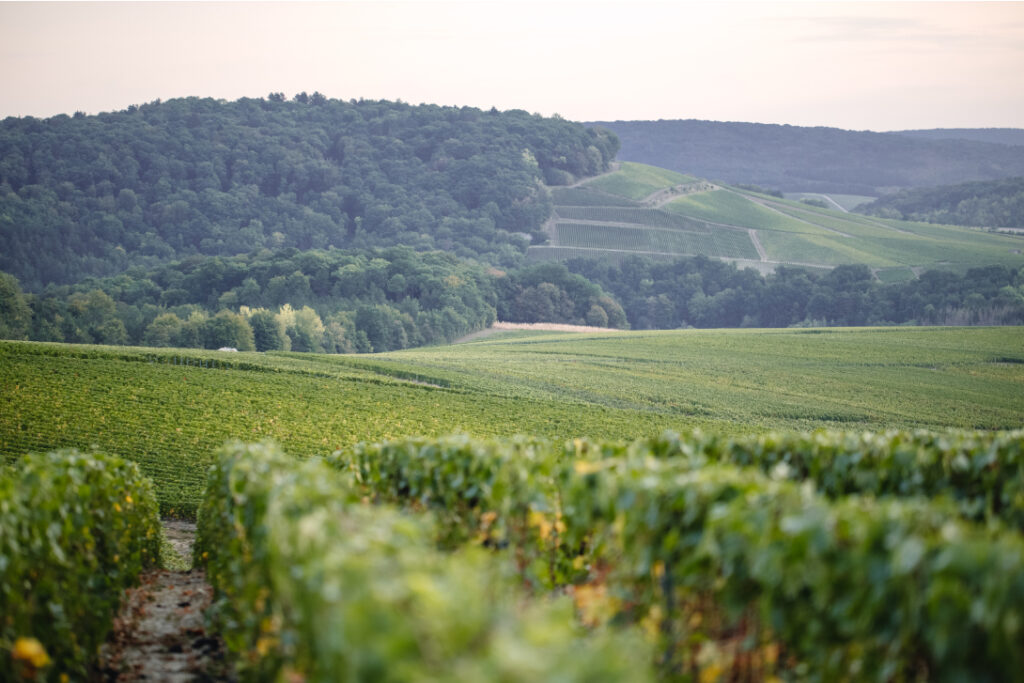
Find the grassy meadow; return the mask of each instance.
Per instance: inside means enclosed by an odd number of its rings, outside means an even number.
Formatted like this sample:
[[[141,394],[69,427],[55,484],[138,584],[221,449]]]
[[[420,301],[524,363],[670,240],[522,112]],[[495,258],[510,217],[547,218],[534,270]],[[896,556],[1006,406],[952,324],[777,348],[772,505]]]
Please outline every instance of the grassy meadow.
[[[192,514],[215,450],[227,439],[276,440],[296,456],[324,455],[359,442],[464,431],[476,436],[528,434],[562,440],[579,436],[621,440],[692,428],[737,435],[774,430],[928,428],[1008,429],[1024,427],[1024,347],[1020,328],[878,328],[846,329],[627,332],[594,334],[510,333],[454,346],[426,348],[368,356],[336,356],[301,354],[250,354],[0,342],[0,453],[6,460],[63,447],[96,448],[133,459],[154,479],[163,510]]]

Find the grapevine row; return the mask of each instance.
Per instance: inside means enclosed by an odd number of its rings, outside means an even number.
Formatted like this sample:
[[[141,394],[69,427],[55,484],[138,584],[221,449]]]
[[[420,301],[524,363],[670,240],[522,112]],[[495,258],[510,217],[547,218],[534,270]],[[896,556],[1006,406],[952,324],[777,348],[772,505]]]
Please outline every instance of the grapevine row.
[[[672,432],[626,445],[574,442],[573,450],[603,457],[649,454],[658,458],[679,459],[687,468],[698,469],[711,462],[756,467],[776,479],[812,482],[820,494],[833,499],[852,494],[901,497],[950,497],[962,518],[974,521],[998,520],[1024,531],[1024,432],[919,431],[789,433],[730,438],[696,432],[681,436]]]
[[[96,663],[98,648],[104,641],[125,588],[135,583],[143,568],[157,566],[161,535],[152,483],[131,463],[115,457],[62,451],[24,457],[14,466],[0,471],[0,680],[27,680],[39,678],[84,680]]]
[[[1021,670],[1024,616],[1024,539],[997,523],[987,529],[957,518],[970,510],[945,500],[845,497],[832,501],[798,482],[772,480],[756,470],[707,463],[715,440],[667,436],[626,446],[575,441],[562,450],[531,440],[483,442],[459,436],[361,445],[348,454],[336,453],[333,463],[348,470],[376,497],[432,511],[439,517],[438,540],[452,547],[467,539],[495,547],[511,546],[523,577],[548,587],[569,586],[586,621],[635,621],[658,635],[662,668],[668,676],[694,674],[699,667],[728,667],[734,676],[767,676],[782,671],[826,679],[850,677],[1006,680]],[[907,456],[899,443],[913,443],[936,461],[958,461],[958,471],[982,477],[995,461],[997,469],[1017,460],[1021,434],[919,434],[879,436],[895,446],[896,459]],[[779,462],[798,439],[830,446],[838,458],[859,459],[854,449],[872,437],[820,434],[775,443],[771,437],[735,442],[734,453],[770,452],[777,443]],[[852,472],[833,494],[849,493],[863,478]],[[951,475],[945,488],[967,484]]]
[[[564,600],[527,605],[494,558],[480,549],[466,548],[450,555],[434,549],[426,522],[390,510],[361,504],[354,488],[333,469],[316,460],[301,463],[286,457],[274,447],[237,444],[227,447],[211,475],[200,513],[196,560],[204,566],[218,596],[211,610],[214,619],[245,680],[374,681],[647,681],[643,643],[599,633],[583,637],[574,625],[571,605]]]

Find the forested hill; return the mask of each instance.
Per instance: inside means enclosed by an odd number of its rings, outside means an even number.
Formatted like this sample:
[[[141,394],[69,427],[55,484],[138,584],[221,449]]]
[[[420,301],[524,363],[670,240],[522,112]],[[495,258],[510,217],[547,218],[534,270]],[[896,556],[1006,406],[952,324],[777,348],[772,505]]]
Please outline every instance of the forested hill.
[[[1024,146],[1024,129],[1018,128],[951,128],[949,129],[922,129],[894,131],[890,134],[934,140],[947,139],[959,139],[1009,145]]]
[[[1009,227],[1024,228],[1024,177],[991,181],[982,181],[928,188],[920,188],[903,191],[883,197],[869,204],[858,207],[856,211],[872,215],[906,220],[988,227]]]
[[[158,101],[111,114],[9,118],[0,123],[0,270],[15,274],[27,289],[118,273],[133,265],[151,266],[196,254],[233,255],[261,248],[371,248],[403,244],[419,249],[438,249],[503,265],[517,264],[531,236],[541,239],[540,227],[551,211],[544,183],[561,184],[605,170],[619,147],[615,137],[571,122],[515,110],[506,112],[383,101],[340,101],[302,94],[288,101],[280,94],[232,102],[194,98]]]
[[[1017,146],[960,139],[930,139],[886,133],[858,132],[832,128],[688,120],[602,122],[595,124],[614,132],[622,143],[619,159],[645,163],[728,183],[751,183],[784,191],[835,193],[876,196],[891,189],[949,184],[972,180],[989,180],[1024,175],[1024,155]]]

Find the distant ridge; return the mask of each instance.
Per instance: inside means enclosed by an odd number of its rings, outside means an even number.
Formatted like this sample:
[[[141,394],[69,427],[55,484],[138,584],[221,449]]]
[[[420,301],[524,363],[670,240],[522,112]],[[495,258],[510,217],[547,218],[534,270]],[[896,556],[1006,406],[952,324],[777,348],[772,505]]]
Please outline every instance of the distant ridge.
[[[1018,128],[942,128],[938,129],[921,129],[897,131],[892,131],[893,134],[931,140],[945,140],[956,139],[1007,145],[1024,146],[1024,129]]]
[[[622,144],[618,159],[645,163],[728,183],[751,183],[790,192],[819,192],[876,196],[898,189],[959,183],[971,180],[990,180],[1024,175],[1024,156],[1017,145],[944,137],[947,133],[928,132],[902,134],[769,124],[691,120],[590,122],[586,125],[603,127],[615,133]]]

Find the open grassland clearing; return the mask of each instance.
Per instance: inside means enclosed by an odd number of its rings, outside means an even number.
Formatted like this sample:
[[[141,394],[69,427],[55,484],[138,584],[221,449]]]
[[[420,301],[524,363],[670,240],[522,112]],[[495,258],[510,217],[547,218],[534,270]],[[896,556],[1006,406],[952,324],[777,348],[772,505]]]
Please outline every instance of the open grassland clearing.
[[[529,255],[532,260],[560,259],[575,253],[566,249],[582,250],[577,255],[599,258],[609,253],[638,254],[650,256],[671,256],[702,255],[719,258],[760,260],[758,250],[747,230],[688,217],[648,206],[624,204],[608,194],[591,189],[592,182],[581,187],[557,190],[553,193],[556,201],[553,217],[549,227],[550,245],[531,247]],[[658,179],[660,169],[645,168],[643,175]],[[656,192],[671,192],[675,186],[663,186]],[[632,167],[626,171],[615,172],[621,174],[638,170]],[[674,176],[662,180],[679,180]],[[604,201],[601,197],[609,197],[612,201]]]
[[[556,221],[586,221],[604,223],[626,224],[636,226],[656,227],[703,231],[708,229],[708,222],[677,215],[659,209],[609,206],[555,206]]]

